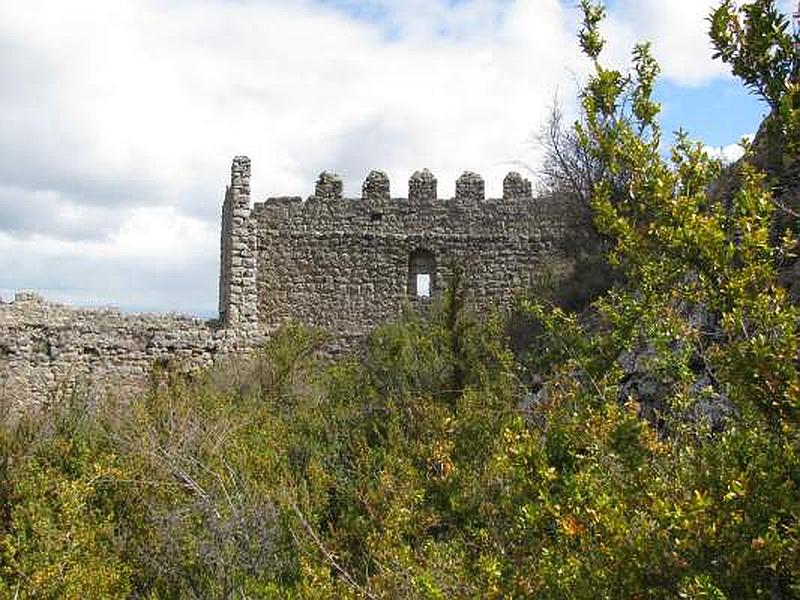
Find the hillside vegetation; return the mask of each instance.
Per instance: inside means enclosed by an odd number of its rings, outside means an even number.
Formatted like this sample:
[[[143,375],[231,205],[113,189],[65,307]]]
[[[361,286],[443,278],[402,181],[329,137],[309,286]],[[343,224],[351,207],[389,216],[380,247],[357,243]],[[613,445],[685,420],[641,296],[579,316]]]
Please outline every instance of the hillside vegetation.
[[[581,96],[583,112],[574,132],[578,150],[596,166],[590,200],[616,283],[584,308],[558,294],[520,298],[516,315],[469,313],[466,293],[457,279],[425,317],[411,312],[373,332],[361,354],[331,362],[318,359],[323,335],[290,323],[258,354],[190,380],[167,369],[155,368],[149,390],[131,401],[92,403],[78,392],[23,415],[6,412],[0,428],[0,596],[10,598],[714,598],[800,598],[800,380],[798,376],[798,314],[778,276],[794,260],[795,234],[782,228],[800,140],[797,33],[770,0],[721,4],[708,21],[716,53],[772,110],[761,137],[740,163],[726,170],[680,132],[666,159],[652,93],[658,68],[646,44],[634,48],[630,73],[601,64],[603,7],[584,0],[580,44],[594,68]],[[755,167],[765,146],[773,158],[767,173]]]

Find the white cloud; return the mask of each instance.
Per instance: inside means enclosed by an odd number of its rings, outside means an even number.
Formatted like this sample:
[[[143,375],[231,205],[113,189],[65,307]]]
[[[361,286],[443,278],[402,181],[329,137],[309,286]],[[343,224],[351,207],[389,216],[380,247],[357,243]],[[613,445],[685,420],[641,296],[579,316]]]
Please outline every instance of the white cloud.
[[[484,1],[470,2],[453,11],[445,1],[413,0],[393,4],[389,17],[407,37],[388,42],[378,27],[303,3],[162,2],[121,0],[69,2],[34,1],[8,4],[2,10],[2,35],[40,58],[41,85],[20,97],[6,114],[9,124],[1,143],[30,148],[25,161],[39,162],[54,184],[96,179],[139,184],[143,191],[210,217],[217,200],[199,209],[188,193],[216,190],[223,184],[226,164],[232,155],[244,151],[254,158],[256,188],[264,192],[308,192],[316,170],[341,166],[359,178],[368,166],[385,166],[396,173],[395,186],[401,186],[409,171],[426,164],[439,171],[446,189],[458,168],[476,168],[521,158],[526,131],[538,121],[555,86],[567,83],[565,67],[576,68],[573,38],[557,0],[513,4]],[[400,137],[403,147],[392,164],[381,165],[383,156],[370,157],[370,164],[338,165],[331,149],[363,141],[352,135],[370,136],[370,122]],[[30,95],[42,92],[42,105],[30,115]],[[453,33],[455,40],[435,35],[429,28]],[[558,59],[538,62],[535,57],[547,55]],[[56,156],[67,147],[70,156]]]
[[[232,155],[247,154],[253,159],[253,195],[309,195],[317,173],[328,168],[344,175],[346,192],[358,195],[362,178],[374,167],[390,172],[394,195],[405,195],[409,173],[427,165],[439,178],[441,196],[451,195],[456,177],[466,168],[483,173],[489,194],[499,194],[503,175],[518,161],[536,162],[527,140],[545,117],[555,90],[568,103],[586,64],[578,55],[574,35],[578,18],[573,4],[556,0],[370,0],[348,3],[382,19],[371,20],[307,0],[30,0],[0,3],[0,230],[0,288],[59,288],[60,297],[106,300],[126,306],[215,306],[218,213]],[[652,35],[668,76],[680,82],[699,82],[719,75],[723,69],[709,62],[702,22],[706,0],[671,2],[620,0],[609,23],[608,35],[623,42]]]
[[[706,153],[713,157],[721,160],[725,164],[732,164],[741,158],[744,154],[744,149],[740,143],[736,143],[720,147],[705,146],[704,149]],[[752,141],[755,135],[751,134],[748,134],[741,137],[746,140]]]
[[[612,56],[616,63],[628,62],[632,45],[643,40],[651,40],[654,54],[662,69],[662,76],[680,85],[701,85],[717,77],[730,77],[730,67],[721,61],[712,59],[713,47],[708,35],[710,13],[720,4],[722,0],[613,0],[608,21],[604,26]],[[775,3],[784,14],[790,15],[797,10],[796,0],[779,0]],[[742,0],[736,0],[736,4],[742,4]]]
[[[181,215],[172,207],[141,207],[127,211],[118,230],[103,240],[74,240],[36,234],[20,238],[0,232],[0,292],[6,300],[18,289],[39,289],[52,299],[79,304],[98,305],[121,305],[138,310],[170,309],[209,314],[216,289],[216,271],[218,232],[215,226],[201,220]]]
[[[712,48],[708,35],[708,24],[707,17],[720,0],[671,0],[667,2],[660,0],[617,0],[609,16],[607,31],[610,49],[617,62],[628,61],[633,44],[645,40],[651,40],[654,54],[662,69],[663,76],[678,84],[685,85],[698,85],[717,77],[726,76],[729,72],[728,66],[718,60],[712,60]]]

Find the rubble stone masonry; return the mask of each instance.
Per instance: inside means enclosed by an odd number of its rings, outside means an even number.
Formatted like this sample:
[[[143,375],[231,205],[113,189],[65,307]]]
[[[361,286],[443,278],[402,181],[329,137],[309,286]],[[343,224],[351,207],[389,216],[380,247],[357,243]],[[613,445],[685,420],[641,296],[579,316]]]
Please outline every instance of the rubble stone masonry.
[[[260,324],[270,329],[289,319],[324,328],[343,338],[362,336],[378,324],[398,314],[403,306],[430,302],[416,286],[422,275],[433,297],[447,285],[456,268],[462,272],[471,305],[478,310],[511,304],[515,294],[541,283],[544,277],[558,277],[571,269],[576,248],[586,247],[591,237],[588,212],[558,197],[533,197],[530,183],[515,172],[505,177],[503,198],[486,199],[484,180],[476,173],[466,172],[456,181],[456,198],[438,199],[436,178],[428,169],[414,173],[408,183],[408,198],[391,198],[389,181],[385,174],[375,170],[366,177],[361,198],[343,198],[339,178],[326,172],[321,175],[313,195],[304,201],[298,197],[278,197],[255,203],[250,217],[255,223],[257,258],[257,317]]]
[[[55,394],[69,393],[77,386],[87,386],[96,396],[111,391],[132,391],[146,384],[151,367],[157,362],[169,362],[184,370],[190,371],[211,365],[217,356],[237,349],[238,341],[236,335],[198,319],[174,315],[127,315],[113,309],[91,309],[75,308],[50,302],[33,293],[18,293],[12,302],[0,304],[0,399],[15,402],[41,401]]]

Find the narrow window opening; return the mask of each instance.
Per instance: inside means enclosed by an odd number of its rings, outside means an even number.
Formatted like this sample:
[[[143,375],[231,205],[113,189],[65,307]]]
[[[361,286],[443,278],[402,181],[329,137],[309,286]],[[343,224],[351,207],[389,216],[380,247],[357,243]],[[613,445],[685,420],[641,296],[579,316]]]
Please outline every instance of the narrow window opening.
[[[430,274],[426,273],[418,273],[416,276],[416,296],[419,298],[430,298]]]
[[[432,297],[436,289],[436,261],[434,256],[429,250],[419,249],[411,253],[409,257],[408,288],[408,296],[413,299],[428,299]]]

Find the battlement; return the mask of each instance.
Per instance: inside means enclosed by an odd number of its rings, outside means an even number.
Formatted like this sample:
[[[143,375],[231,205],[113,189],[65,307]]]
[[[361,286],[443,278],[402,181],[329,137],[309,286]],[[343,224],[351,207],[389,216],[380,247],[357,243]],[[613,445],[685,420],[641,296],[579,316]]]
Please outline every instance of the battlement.
[[[516,172],[511,172],[504,178],[502,199],[487,199],[485,195],[485,183],[482,175],[466,170],[456,181],[454,198],[438,198],[437,188],[438,181],[431,171],[424,169],[411,174],[407,184],[407,195],[403,197],[391,197],[391,181],[384,171],[372,170],[362,184],[362,194],[360,198],[343,198],[343,182],[339,175],[325,171],[320,174],[315,184],[313,193],[305,201],[310,202],[343,200],[381,203],[390,201],[419,203],[436,200],[452,202],[464,202],[533,201],[531,182]],[[255,205],[290,205],[304,202],[302,196],[282,196],[269,198]]]
[[[424,303],[441,291],[455,268],[466,272],[475,308],[511,302],[515,293],[532,287],[546,270],[550,274],[569,269],[567,257],[588,230],[588,212],[560,198],[533,196],[531,183],[513,171],[503,179],[503,198],[486,198],[484,178],[467,170],[456,181],[454,198],[438,198],[438,180],[430,170],[422,169],[409,176],[406,197],[393,197],[390,179],[383,171],[371,171],[363,181],[361,198],[344,198],[342,178],[331,172],[320,173],[310,196],[269,197],[249,207],[249,181],[239,189],[247,191],[247,208],[244,203],[245,192],[232,193],[230,187],[223,206],[222,265],[220,276],[220,318],[229,327],[261,326],[270,329],[289,319],[324,328],[337,336],[359,336],[399,312],[404,304]],[[234,161],[234,172],[249,172],[250,163],[241,156]],[[234,207],[241,220],[226,219],[226,206]]]

